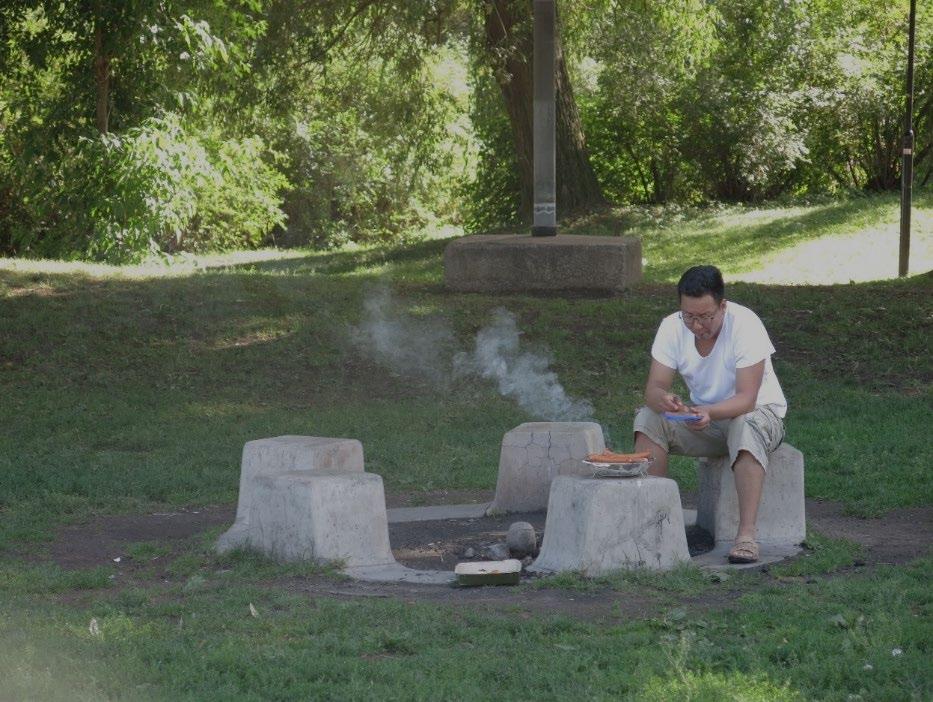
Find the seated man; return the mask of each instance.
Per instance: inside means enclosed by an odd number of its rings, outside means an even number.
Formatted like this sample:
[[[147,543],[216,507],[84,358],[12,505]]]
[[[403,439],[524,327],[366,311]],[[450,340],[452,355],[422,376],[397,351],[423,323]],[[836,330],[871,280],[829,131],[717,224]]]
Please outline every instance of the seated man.
[[[722,273],[714,266],[695,266],[685,272],[677,285],[681,312],[668,315],[661,323],[651,349],[652,361],[645,391],[646,406],[639,411],[634,421],[635,451],[649,451],[655,459],[650,474],[666,477],[669,453],[698,457],[729,456],[735,477],[740,519],[735,543],[728,556],[731,563],[752,563],[759,559],[755,525],[769,455],[783,440],[787,404],[770,359],[775,350],[759,317],[751,309],[725,300]],[[690,406],[671,392],[676,371],[680,373],[690,391]]]

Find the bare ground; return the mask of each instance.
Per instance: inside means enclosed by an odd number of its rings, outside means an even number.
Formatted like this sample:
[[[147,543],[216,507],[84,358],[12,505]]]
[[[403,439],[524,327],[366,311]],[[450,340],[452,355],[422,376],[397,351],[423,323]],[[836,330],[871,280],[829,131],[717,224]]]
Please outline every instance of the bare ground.
[[[160,588],[170,586],[175,579],[162,567],[190,547],[191,541],[211,529],[227,528],[235,517],[235,505],[223,505],[152,514],[99,517],[89,522],[62,528],[47,549],[28,557],[30,561],[50,561],[66,569],[81,569],[106,565],[115,567],[118,584]],[[607,591],[593,592],[527,587],[456,588],[440,586],[367,583],[324,576],[282,577],[266,584],[316,598],[388,598],[412,602],[433,602],[468,608],[525,616],[536,614],[557,614],[609,623],[635,617],[651,616],[673,605],[669,594],[645,591]],[[865,560],[856,564],[860,568],[883,564],[901,564],[930,554],[933,534],[933,506],[895,510],[880,518],[868,519],[847,515],[840,503],[807,500],[808,527],[826,536],[847,539],[862,545]],[[397,561],[409,567],[452,570],[469,546],[481,557],[483,547],[502,540],[511,521],[530,521],[540,533],[544,525],[543,513],[493,518],[400,523],[390,525],[390,538]],[[492,495],[488,490],[393,494],[386,499],[389,507],[425,504],[455,504],[488,502]],[[678,598],[678,606],[703,609],[723,607],[742,592],[717,587],[696,598]],[[154,541],[170,552],[139,564],[127,555],[131,545]],[[692,548],[702,550],[702,533],[688,533]]]

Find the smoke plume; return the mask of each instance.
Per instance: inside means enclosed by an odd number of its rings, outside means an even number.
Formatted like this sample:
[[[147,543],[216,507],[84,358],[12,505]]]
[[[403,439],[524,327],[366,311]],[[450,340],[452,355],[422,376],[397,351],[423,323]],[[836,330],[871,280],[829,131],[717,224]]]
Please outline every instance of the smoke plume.
[[[381,288],[369,294],[364,304],[364,315],[360,325],[351,330],[351,337],[361,352],[400,375],[428,380],[442,387],[454,379],[484,378],[494,382],[500,394],[512,399],[529,414],[543,421],[592,421],[594,410],[589,402],[569,396],[550,367],[551,358],[545,353],[523,349],[515,315],[502,308],[495,310],[492,321],[478,332],[471,350],[456,350],[455,337],[448,324],[440,319],[427,316],[419,317],[403,310],[401,305],[394,300],[387,288]]]
[[[351,329],[351,338],[362,353],[399,375],[430,380],[433,384],[443,387],[451,381],[450,358],[454,351],[455,337],[445,320],[430,316],[418,317],[404,311],[386,286],[371,290],[364,302],[364,315],[360,325]]]
[[[593,408],[589,402],[570,397],[559,382],[556,374],[549,369],[551,359],[546,355],[522,349],[515,315],[502,308],[494,311],[493,321],[477,333],[473,351],[458,353],[454,358],[454,368],[458,375],[473,374],[492,380],[497,384],[500,394],[512,398],[528,413],[542,419],[552,421],[575,421],[592,420]]]

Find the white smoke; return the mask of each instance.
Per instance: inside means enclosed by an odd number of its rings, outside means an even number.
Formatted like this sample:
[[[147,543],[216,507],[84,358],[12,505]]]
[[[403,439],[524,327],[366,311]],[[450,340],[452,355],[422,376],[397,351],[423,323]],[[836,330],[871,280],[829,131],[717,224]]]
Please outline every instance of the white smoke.
[[[453,379],[479,377],[492,380],[502,395],[513,399],[529,414],[543,421],[593,421],[594,408],[589,402],[570,397],[559,382],[556,374],[549,368],[551,360],[545,353],[522,349],[519,330],[515,316],[503,308],[495,310],[492,322],[478,331],[472,351],[455,351],[454,335],[448,324],[438,318],[414,316],[393,299],[387,288],[381,288],[370,293],[364,303],[364,315],[360,325],[351,329],[351,336],[360,351],[400,375],[417,378],[425,378],[442,387]]]
[[[427,316],[419,318],[402,310],[385,286],[370,291],[364,302],[364,316],[360,325],[351,329],[351,337],[356,345],[364,354],[402,376],[424,378],[440,386],[446,385],[450,380],[450,359],[454,346],[454,335],[445,321]]]
[[[495,381],[501,394],[512,398],[529,414],[548,421],[576,421],[591,420],[595,410],[589,401],[575,399],[569,396],[559,382],[556,374],[549,369],[551,359],[546,355],[521,349],[520,336],[515,316],[503,308],[494,311],[493,321],[478,332],[473,352],[460,352],[454,358],[454,367],[458,375],[473,374]]]

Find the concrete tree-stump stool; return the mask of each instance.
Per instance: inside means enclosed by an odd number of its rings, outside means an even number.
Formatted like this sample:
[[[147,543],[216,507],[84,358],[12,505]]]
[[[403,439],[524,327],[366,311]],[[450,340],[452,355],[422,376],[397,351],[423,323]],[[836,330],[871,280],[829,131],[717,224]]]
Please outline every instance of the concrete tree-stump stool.
[[[247,442],[243,447],[237,512],[234,525],[218,539],[217,550],[222,553],[247,545],[250,528],[250,517],[257,476],[262,475],[275,475],[292,472],[320,473],[324,472],[363,473],[363,451],[361,443],[357,440],[287,435]]]
[[[641,568],[664,570],[690,560],[679,492],[676,481],[657,477],[604,479],[559,476],[552,482],[542,549],[530,570],[545,573],[576,571],[588,576],[596,576],[620,569]]]
[[[802,452],[783,442],[770,456],[757,517],[758,542],[763,545],[798,545],[805,539],[804,459]],[[728,457],[698,460],[699,488],[697,524],[711,533],[717,545],[734,541],[739,523],[738,502],[733,475]]]
[[[387,516],[381,476],[363,473],[363,449],[358,440],[300,436],[282,436],[246,442],[242,456],[239,499],[235,524],[218,539],[216,549],[222,553],[241,547],[252,548],[277,559],[288,560],[344,561],[347,567],[395,563],[389,548]]]
[[[495,498],[489,510],[489,514],[541,511],[547,508],[552,481],[559,475],[592,475],[593,469],[582,462],[588,454],[605,451],[605,443],[600,425],[593,422],[533,422],[522,424],[506,433],[502,440]]]
[[[250,512],[249,546],[281,561],[342,562],[345,568],[395,564],[390,548],[383,482],[380,476],[363,472],[347,473],[324,473],[289,472],[278,474],[257,475]]]

